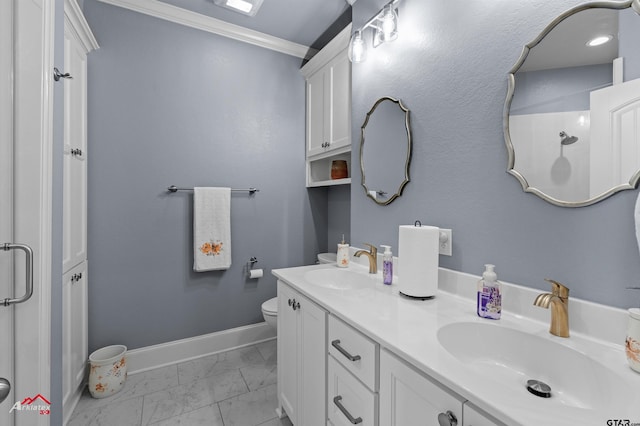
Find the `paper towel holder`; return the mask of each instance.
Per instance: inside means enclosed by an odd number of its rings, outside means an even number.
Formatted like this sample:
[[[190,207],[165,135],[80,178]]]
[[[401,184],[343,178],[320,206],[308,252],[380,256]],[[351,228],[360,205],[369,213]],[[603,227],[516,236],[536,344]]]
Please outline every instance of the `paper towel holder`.
[[[441,230],[439,232],[439,241],[441,245],[443,245],[448,242],[449,238],[448,234],[445,232]],[[414,223],[414,226],[417,227],[421,227],[422,225],[421,221],[420,220],[416,220]]]

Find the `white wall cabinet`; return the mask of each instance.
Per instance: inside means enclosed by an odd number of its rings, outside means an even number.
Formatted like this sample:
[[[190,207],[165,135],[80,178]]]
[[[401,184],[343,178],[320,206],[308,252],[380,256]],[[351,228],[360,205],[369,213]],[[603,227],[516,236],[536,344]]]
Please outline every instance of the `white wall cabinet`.
[[[65,18],[64,31],[64,68],[61,72],[70,74],[72,79],[62,79],[56,84],[64,84],[64,149],[63,172],[63,337],[63,369],[62,373],[63,389],[63,418],[66,423],[80,397],[86,374],[88,354],[88,280],[87,257],[87,62],[87,53],[99,47],[88,25],[76,0],[65,0],[64,7]]]
[[[325,65],[307,78],[307,147],[306,152],[307,158],[344,147],[350,145],[351,140],[350,133],[350,86],[351,69],[346,50],[343,49]]]
[[[332,180],[330,176],[331,162],[336,159],[347,161],[350,175],[351,127],[351,64],[347,56],[347,48],[349,40],[351,25],[349,25],[306,64],[301,71],[306,79],[306,149],[307,171],[307,186],[321,186],[350,183],[350,179],[342,179]]]
[[[305,426],[326,425],[326,400],[327,352],[326,344],[327,312],[282,282],[278,280],[278,339],[277,343],[278,359],[278,394],[279,406],[277,410],[281,417],[288,416],[295,426]]]

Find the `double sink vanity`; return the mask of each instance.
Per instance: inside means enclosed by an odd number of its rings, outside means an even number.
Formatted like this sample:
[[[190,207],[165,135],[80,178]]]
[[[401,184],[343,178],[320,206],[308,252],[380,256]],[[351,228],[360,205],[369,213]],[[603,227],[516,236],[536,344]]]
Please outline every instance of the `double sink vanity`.
[[[475,284],[479,277],[440,268],[438,296],[430,300],[412,300],[398,294],[397,285],[384,286],[380,274],[369,274],[361,260],[352,257],[351,267],[342,269],[330,264],[273,270],[278,282],[278,410],[280,417],[288,416],[294,425],[348,425],[352,424],[390,426],[413,425],[596,425],[640,423],[640,375],[628,367],[623,347],[627,316],[626,311],[571,298],[569,309],[571,335],[567,339],[549,334],[550,311],[532,305],[539,291],[503,282],[503,316],[498,322],[480,318],[475,313]],[[550,396],[526,388],[529,380],[539,381]]]

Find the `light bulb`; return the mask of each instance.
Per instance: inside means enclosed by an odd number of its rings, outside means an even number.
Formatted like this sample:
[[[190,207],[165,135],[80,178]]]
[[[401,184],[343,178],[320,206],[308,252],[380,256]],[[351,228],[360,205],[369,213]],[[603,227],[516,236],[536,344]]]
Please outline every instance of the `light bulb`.
[[[608,42],[612,40],[614,36],[610,35],[602,35],[604,36],[599,36],[592,39],[588,42],[586,44],[587,46],[592,47],[599,46]]]
[[[387,4],[383,9],[381,20],[382,21],[381,28],[381,32],[380,37],[382,42],[392,41],[396,39],[398,35],[397,30],[397,17],[396,13],[391,4]]]
[[[352,36],[349,44],[348,55],[349,60],[353,63],[363,62],[366,58],[366,45],[362,37],[362,33],[360,30],[356,30]]]

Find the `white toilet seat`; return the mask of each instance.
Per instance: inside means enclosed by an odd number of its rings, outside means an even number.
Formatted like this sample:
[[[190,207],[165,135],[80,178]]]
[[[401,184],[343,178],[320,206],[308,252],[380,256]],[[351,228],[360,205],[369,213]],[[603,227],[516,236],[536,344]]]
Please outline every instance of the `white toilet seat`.
[[[277,315],[278,307],[277,300],[277,296],[266,301],[262,304],[262,312],[267,315]]]

